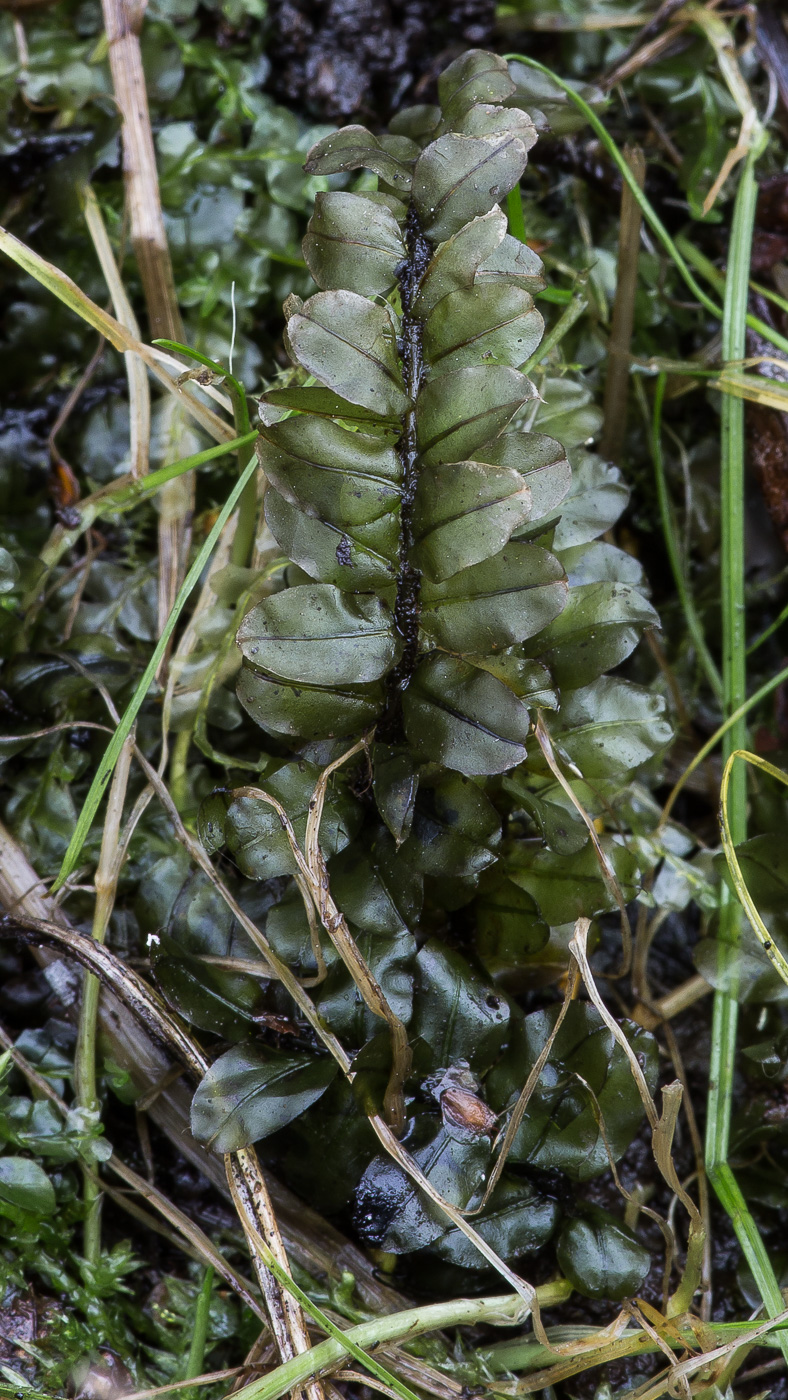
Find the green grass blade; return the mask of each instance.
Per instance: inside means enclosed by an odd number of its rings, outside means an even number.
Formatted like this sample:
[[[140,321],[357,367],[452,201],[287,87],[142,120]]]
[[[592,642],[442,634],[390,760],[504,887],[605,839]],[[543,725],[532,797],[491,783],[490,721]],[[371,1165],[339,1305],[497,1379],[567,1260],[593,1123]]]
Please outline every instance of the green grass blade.
[[[774,1317],[785,1307],[776,1277],[758,1229],[728,1161],[738,1019],[737,976],[743,911],[735,893],[723,885],[720,910],[718,959],[727,990],[714,992],[706,1138],[706,1165],[709,1178],[731,1222],[769,1315]],[[723,646],[722,669],[724,709],[728,715],[741,710],[747,699],[744,521],[744,401],[729,395],[723,395],[721,406],[721,591]],[[763,148],[763,138],[756,137],[742,169],[731,230],[722,333],[722,352],[725,363],[744,359],[746,350],[747,307],[757,188],[754,165]],[[728,812],[730,836],[734,846],[747,838],[746,766],[740,763],[730,775]],[[742,713],[723,736],[723,757],[727,761],[733,752],[747,747],[747,723]],[[782,1342],[783,1354],[788,1361],[788,1338]]]
[[[87,836],[124,742],[145,699],[179,618],[218,540],[244,489],[256,470],[256,459],[254,456],[236,483],[193,563],[179,591],[162,633],[128,706],[119,723],[100,763],[79,816],[74,832],[52,891],[56,893],[76,867]]]
[[[666,549],[686,624],[710,687],[717,698],[722,700],[722,678],[706,642],[704,631],[690,592],[678,542],[675,521],[666,483],[662,445],[662,410],[667,376],[664,371],[658,375],[655,392],[651,429],[651,450],[655,473],[658,500]]]

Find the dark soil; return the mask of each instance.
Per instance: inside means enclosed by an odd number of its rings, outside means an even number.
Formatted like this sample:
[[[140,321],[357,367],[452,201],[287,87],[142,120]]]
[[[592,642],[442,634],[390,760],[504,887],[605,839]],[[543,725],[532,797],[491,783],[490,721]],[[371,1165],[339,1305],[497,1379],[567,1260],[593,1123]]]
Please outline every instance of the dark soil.
[[[494,31],[495,0],[369,0],[273,0],[268,51],[271,62],[270,89],[278,99],[316,117],[333,120],[385,118],[407,102],[431,101],[437,73],[463,48],[484,46]]]

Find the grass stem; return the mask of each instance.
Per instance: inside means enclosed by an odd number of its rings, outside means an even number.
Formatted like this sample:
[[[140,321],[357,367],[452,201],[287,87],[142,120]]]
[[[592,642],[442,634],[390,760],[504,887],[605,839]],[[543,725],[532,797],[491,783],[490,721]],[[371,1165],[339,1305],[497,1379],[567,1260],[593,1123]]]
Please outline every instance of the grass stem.
[[[196,1378],[203,1374],[205,1353],[207,1343],[214,1278],[214,1269],[209,1265],[205,1271],[202,1285],[196,1301],[192,1325],[192,1336],[185,1371],[185,1379]],[[199,1389],[184,1392],[189,1400],[197,1400]]]
[[[784,1304],[774,1271],[755,1222],[728,1161],[738,1014],[738,969],[743,910],[735,894],[723,884],[718,928],[718,959],[725,989],[714,994],[706,1135],[706,1167],[709,1180],[728,1215],[770,1317],[782,1312]],[[744,512],[744,402],[731,395],[724,395],[721,402],[721,578],[723,707],[727,716],[740,712],[746,701],[746,638]],[[745,160],[736,196],[730,239],[722,332],[722,353],[725,363],[744,359],[746,351],[747,305],[757,189],[755,165],[764,143],[756,137]],[[745,765],[741,764],[731,772],[728,806],[730,836],[734,846],[747,839],[747,793]],[[723,737],[723,756],[726,761],[734,751],[746,748],[748,726],[742,712]],[[788,1361],[788,1337],[782,1343],[783,1354]]]
[[[650,442],[663,535],[670,565],[687,628],[695,646],[698,659],[711,689],[718,700],[722,700],[722,678],[706,642],[704,631],[690,591],[677,535],[676,524],[667,486],[662,445],[662,413],[667,376],[663,370],[657,377],[651,423]],[[637,380],[637,387],[642,391],[642,382]]]
[[[110,791],[98,865],[95,878],[96,893],[91,936],[103,945],[114,905],[119,872],[118,857],[120,838],[120,826],[135,740],[132,728],[121,748]],[[84,979],[80,1008],[74,1066],[74,1086],[77,1103],[92,1114],[99,1114],[96,1062],[96,1049],[100,988],[99,979],[88,972]],[[83,1174],[83,1198],[85,1213],[83,1229],[83,1254],[89,1264],[98,1265],[101,1253],[101,1189],[95,1174],[87,1169]]]

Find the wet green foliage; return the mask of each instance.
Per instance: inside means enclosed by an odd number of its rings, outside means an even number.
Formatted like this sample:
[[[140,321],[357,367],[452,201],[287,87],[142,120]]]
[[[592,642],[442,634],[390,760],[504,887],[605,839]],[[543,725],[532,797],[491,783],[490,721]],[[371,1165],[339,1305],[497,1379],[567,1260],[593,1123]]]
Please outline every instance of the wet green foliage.
[[[127,1237],[105,1248],[97,1264],[89,1264],[82,1256],[80,1242],[83,1213],[78,1166],[95,1168],[112,1154],[97,1117],[74,1105],[65,1114],[37,1089],[32,1092],[6,1052],[0,1059],[0,1294],[4,1310],[4,1341],[14,1346],[16,1308],[38,1311],[33,1344],[18,1349],[12,1367],[4,1366],[4,1378],[26,1389],[34,1377],[50,1394],[81,1383],[91,1365],[101,1369],[122,1357],[121,1376],[154,1386],[180,1377],[187,1352],[200,1275],[179,1277],[161,1273],[155,1288],[145,1284],[146,1262]],[[23,1032],[15,1042],[21,1054],[62,1098],[73,1071],[74,1029],[66,1022],[50,1020],[40,1030]],[[211,1308],[208,1340],[211,1348],[243,1335],[242,1316],[233,1301],[216,1293]]]
[[[670,740],[671,728],[661,696],[607,672],[629,656],[644,628],[657,621],[636,562],[598,537],[616,520],[628,496],[617,470],[575,443],[585,435],[568,402],[561,440],[543,433],[536,388],[520,369],[539,345],[544,324],[532,298],[545,284],[539,258],[509,234],[499,202],[520,178],[537,134],[506,64],[493,55],[470,51],[440,77],[440,107],[405,110],[383,137],[353,126],[327,137],[309,152],[305,169],[320,176],[364,167],[377,175],[377,191],[320,193],[303,245],[318,293],[288,300],[286,342],[296,373],[262,397],[259,457],[268,481],[265,521],[291,566],[246,613],[239,629],[241,705],[276,746],[261,783],[283,806],[301,843],[319,769],[366,731],[370,750],[332,779],[321,834],[333,896],[392,1011],[406,1024],[414,1052],[404,1144],[445,1200],[464,1210],[477,1206],[492,1164],[493,1127],[506,1119],[550,1027],[550,1013],[524,1014],[504,989],[522,950],[537,954],[555,929],[615,907],[587,830],[545,762],[533,732],[539,709],[593,813]],[[324,1021],[356,1053],[354,1091],[336,1081],[334,1063],[305,1046],[298,1054],[249,1044],[251,1009],[211,974],[200,985],[170,936],[155,950],[154,975],[182,1014],[241,1043],[218,1058],[194,1097],[193,1130],[220,1151],[273,1135],[295,1122],[300,1189],[327,1196],[314,1178],[331,1140],[331,1206],[352,1203],[361,1236],[391,1254],[431,1248],[442,1261],[473,1270],[485,1265],[394,1163],[379,1155],[353,1101],[378,1109],[389,1066],[388,1043],[325,934],[320,935],[327,973],[312,995]],[[593,1007],[578,1004],[565,1024],[509,1155],[511,1168],[477,1221],[486,1239],[507,1259],[545,1243],[563,1214],[557,1200],[535,1188],[529,1166],[587,1181],[623,1154],[641,1123],[641,1102],[625,1058]],[[295,874],[294,856],[276,813],[244,788],[216,793],[201,804],[201,831],[211,850],[226,847],[245,875],[262,881]],[[267,934],[280,956],[306,976],[320,978],[302,899],[288,886],[267,916]],[[471,1103],[493,1108],[480,1127],[452,1117],[445,1089],[455,1074],[467,1075]],[[602,842],[627,898],[638,889],[638,863],[616,833]],[[597,1268],[586,1234],[560,1235],[578,1287]],[[617,1294],[633,1290],[638,1246],[618,1243]],[[655,1072],[653,1038],[633,1027],[634,1046]]]
[[[625,471],[596,453],[615,269],[619,190],[562,92],[522,65],[468,55],[442,78],[438,102],[400,112],[387,132],[310,126],[266,96],[264,42],[253,2],[227,7],[219,46],[213,8],[163,4],[148,7],[144,45],[167,226],[189,343],[227,363],[234,281],[239,322],[234,368],[260,395],[260,460],[269,484],[254,563],[212,575],[193,650],[179,666],[169,734],[194,740],[172,790],[233,894],[306,987],[324,1023],[354,1058],[349,1085],[284,990],[255,969],[257,950],[204,874],[195,872],[154,802],[130,841],[108,940],[119,956],[150,959],[150,977],[215,1058],[194,1100],[194,1129],[218,1152],[251,1140],[302,1197],[398,1263],[402,1280],[446,1293],[486,1287],[484,1260],[381,1149],[366,1116],[381,1110],[391,1066],[390,1034],[368,1008],[327,935],[309,928],[290,845],[276,812],[242,787],[253,783],[278,799],[303,847],[311,798],[323,768],[367,733],[371,744],[332,776],[319,832],[332,893],[392,1011],[407,1027],[412,1058],[403,1143],[445,1198],[470,1213],[478,1207],[512,1109],[555,1019],[574,919],[591,915],[600,971],[616,967],[617,904],[585,825],[534,736],[538,710],[567,783],[592,820],[624,900],[638,898],[658,955],[664,915],[685,978],[690,954],[710,985],[731,989],[714,929],[723,872],[702,786],[664,828],[652,790],[684,766],[683,747],[662,761],[676,726],[675,695],[703,737],[720,721],[666,572],[640,405],[649,410],[647,378],[632,392]],[[103,521],[86,566],[77,549],[41,584],[40,552],[52,520],[43,430],[22,413],[4,420],[0,451],[0,645],[4,658],[3,816],[45,879],[55,876],[107,735],[81,729],[24,737],[51,724],[110,723],[99,685],[123,711],[158,635],[153,508]],[[609,1176],[643,1128],[642,1106],[622,1049],[589,1003],[572,1004],[490,1200],[471,1220],[484,1239],[528,1278],[555,1265],[589,1298],[625,1299],[643,1288],[649,1252],[625,1227]],[[97,1124],[73,1114],[64,1127],[14,1082],[1,1119],[0,1233],[20,1208],[27,1223],[6,1253],[11,1289],[25,1276],[78,1303],[52,1345],[76,1359],[100,1329],[129,1358],[144,1335],[155,1382],[179,1373],[198,1281],[169,1279],[161,1308],[123,1312],[130,1252],[104,1251],[101,1276],[84,1280],[75,1171],[106,1149]],[[90,174],[119,256],[122,230],[118,142],[96,8],[59,5],[30,23],[24,95],[59,107],[55,122],[10,96],[2,152],[21,160],[32,136],[73,143],[27,186],[11,225],[103,304],[107,296],[70,190]],[[709,216],[701,207],[732,141],[734,108],[702,37],[687,32],[679,48],[626,80],[631,120],[613,96],[606,117],[621,144],[632,131],[648,146],[650,195],[722,266],[730,184]],[[747,1198],[767,1222],[785,1208],[785,990],[755,939],[745,935],[739,978],[745,1095],[735,1116],[734,1145]],[[681,508],[687,569],[711,648],[719,631],[718,398],[698,385],[666,405],[669,489]],[[27,279],[16,289],[6,269],[5,384],[51,417],[95,348],[81,326]],[[639,249],[634,348],[640,374],[649,356],[716,358],[715,328],[649,238]],[[95,386],[60,437],[86,491],[128,469],[128,417],[118,389],[121,360],[107,350]],[[784,796],[757,777],[742,870],[770,932],[785,945]],[[547,56],[601,112],[605,103],[588,81],[620,56],[629,34],[578,31],[558,39]],[[751,574],[752,635],[780,614],[782,560],[755,530]],[[566,338],[540,362],[541,328],[580,292],[590,307]],[[199,473],[196,540],[228,492],[230,467]],[[154,764],[161,753],[161,690],[154,687],[139,716],[137,741]],[[698,1102],[706,1058],[704,1010],[695,1007],[686,1055]],[[622,1030],[655,1090],[656,1040],[626,1018]],[[520,184],[529,239],[545,257],[511,237],[500,203]],[[783,664],[781,631],[750,661],[753,687]],[[154,402],[153,466],[172,447],[173,413]],[[575,5],[525,1],[511,11],[577,20]],[[81,888],[68,894],[71,917],[88,930],[92,900]],[[663,625],[661,675],[638,640]],[[20,68],[8,15],[0,23],[8,72]],[[779,715],[763,708],[766,742],[785,743]],[[102,1082],[130,1098],[130,1086],[106,1063]],[[96,821],[82,857],[93,868],[102,834]],[[656,113],[680,159],[662,145],[647,113]],[[180,438],[179,454],[204,445],[191,429]],[[141,310],[133,262],[122,274]],[[604,988],[618,1017],[621,983]],[[143,789],[133,769],[126,811]],[[674,985],[661,963],[651,989]]]

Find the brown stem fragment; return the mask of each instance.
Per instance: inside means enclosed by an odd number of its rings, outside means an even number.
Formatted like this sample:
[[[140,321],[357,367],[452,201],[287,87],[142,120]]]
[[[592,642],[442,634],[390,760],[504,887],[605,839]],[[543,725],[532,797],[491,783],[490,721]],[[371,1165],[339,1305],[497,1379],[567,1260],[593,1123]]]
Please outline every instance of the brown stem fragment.
[[[625,443],[631,343],[634,321],[635,298],[637,287],[637,270],[642,214],[628,185],[624,183],[621,197],[617,281],[608,349],[608,366],[604,396],[604,425],[600,448],[601,454],[615,462],[620,462]],[[645,159],[641,148],[626,146],[623,154],[638,184],[642,189],[645,179]]]

